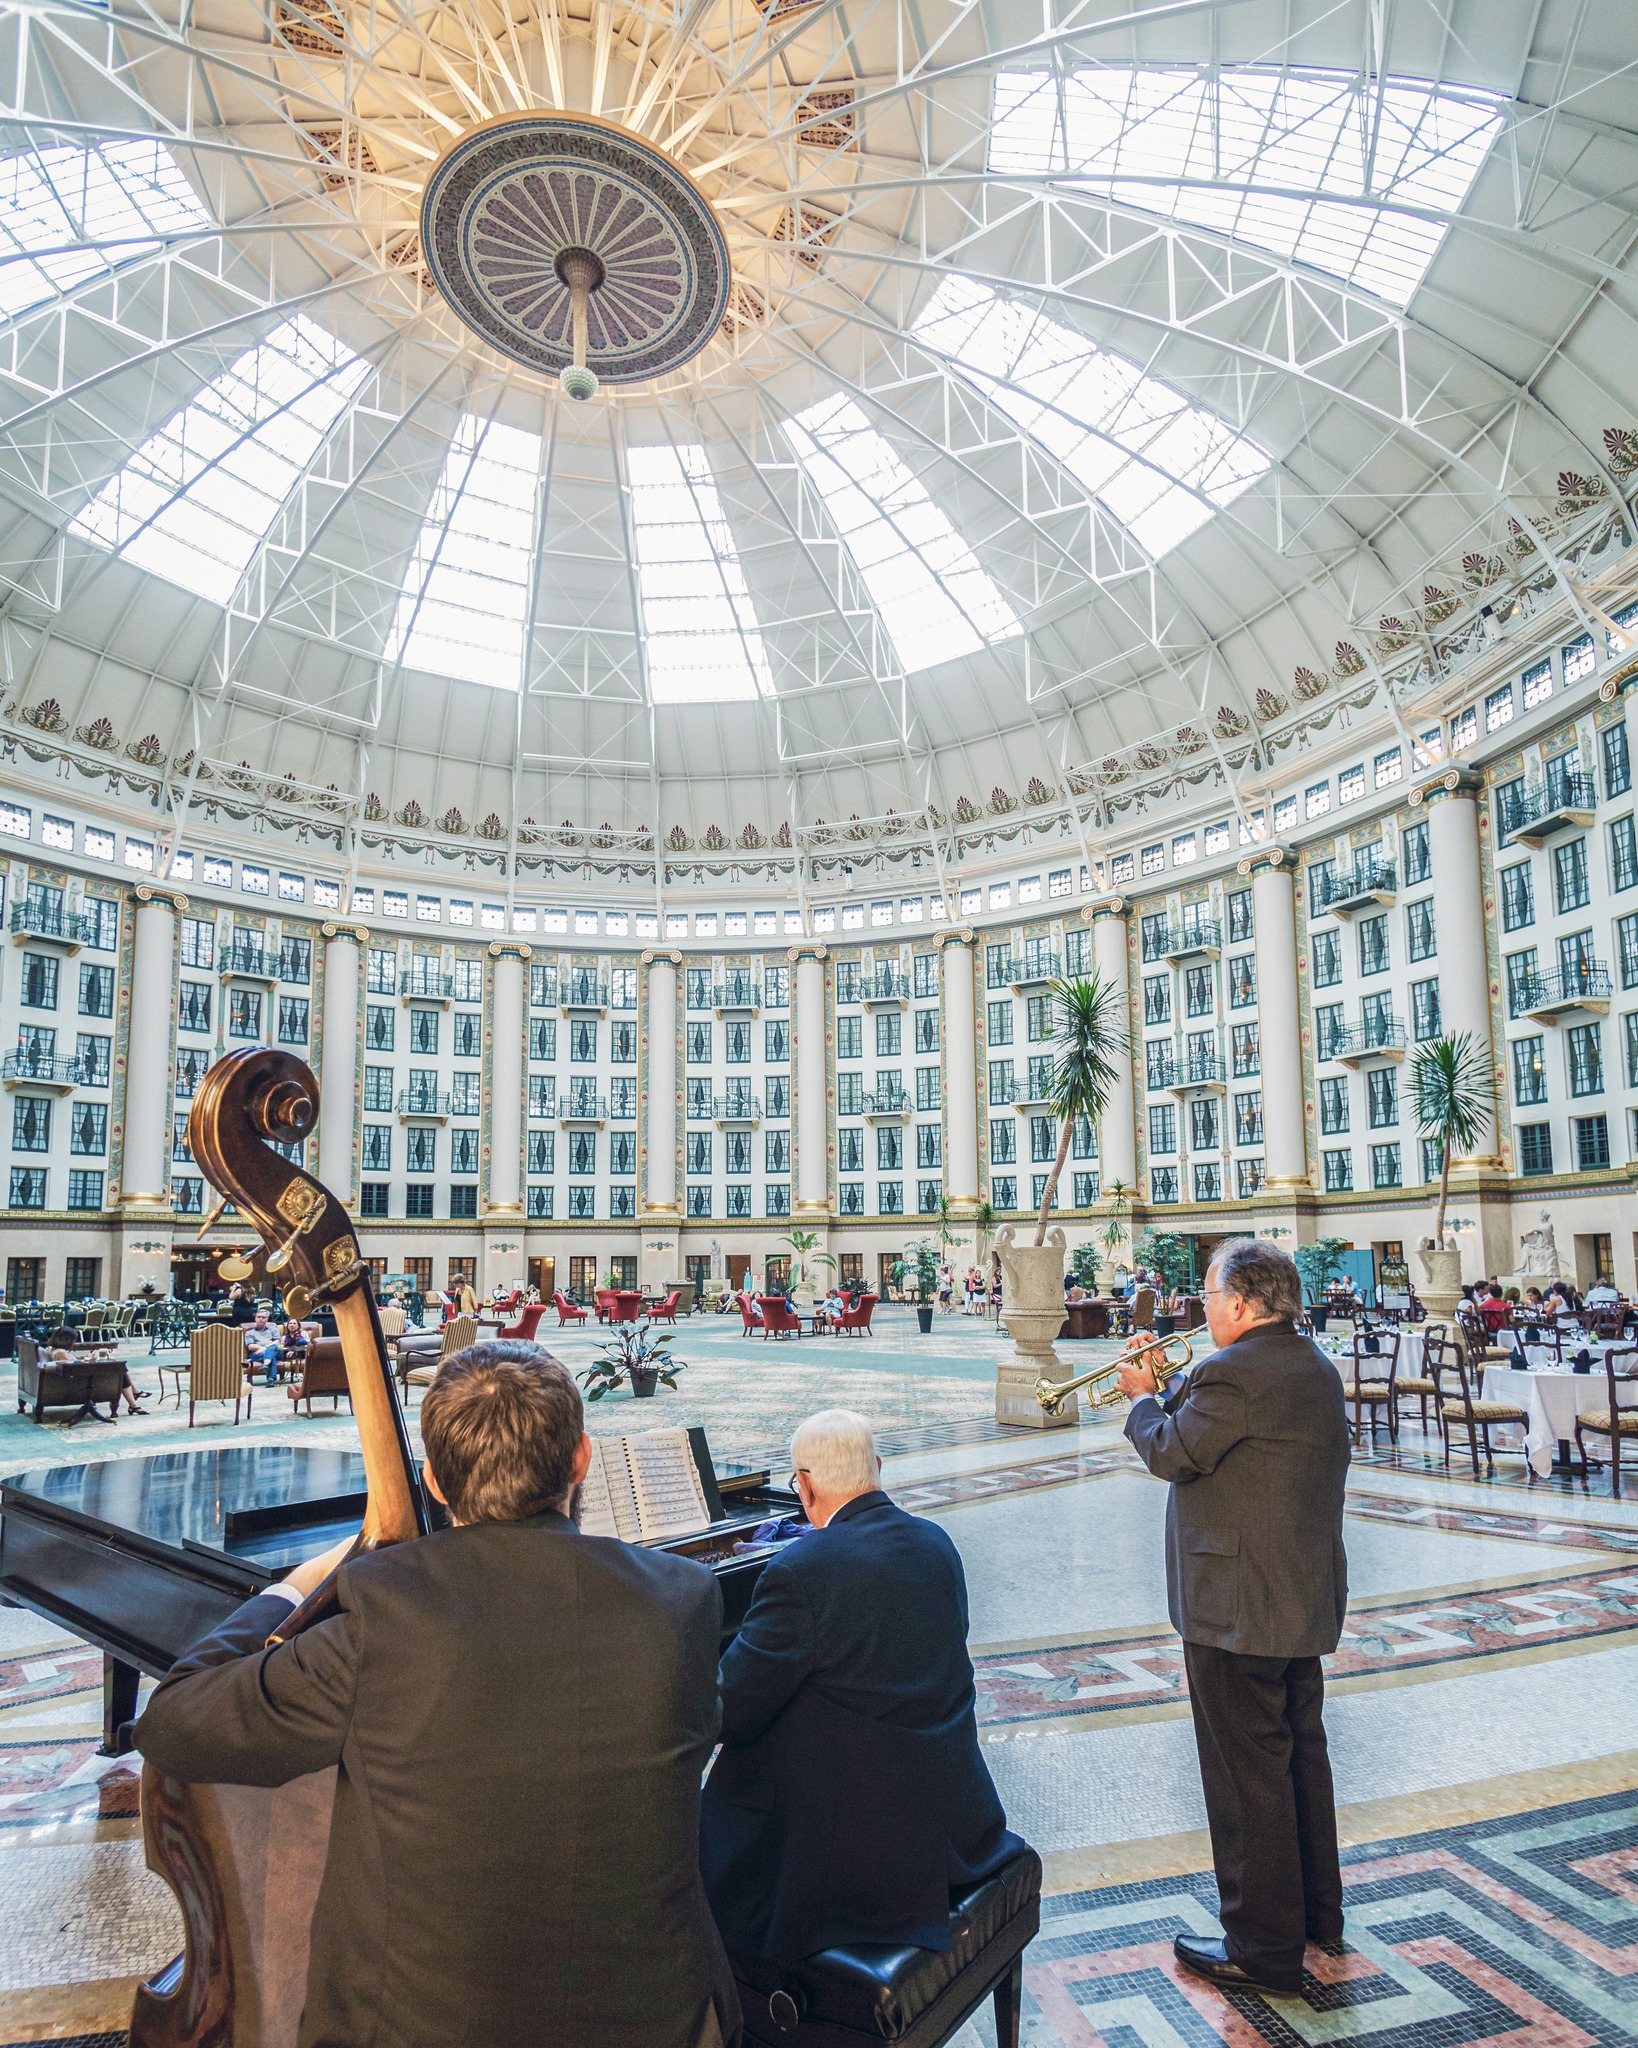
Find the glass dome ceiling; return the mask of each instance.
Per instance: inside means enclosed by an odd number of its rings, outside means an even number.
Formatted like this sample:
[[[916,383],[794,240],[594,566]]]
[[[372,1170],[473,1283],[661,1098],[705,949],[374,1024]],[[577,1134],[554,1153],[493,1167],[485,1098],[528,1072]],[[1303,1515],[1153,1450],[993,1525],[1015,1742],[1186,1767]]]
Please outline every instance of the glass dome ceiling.
[[[1586,542],[1621,545],[1638,450],[1631,255],[1638,105],[1630,11],[1618,0],[1123,6],[1099,0],[702,0],[685,8],[587,0],[209,0],[179,11],[111,4],[0,7],[6,100],[0,155],[0,543],[6,722],[88,763],[117,756],[125,794],[173,824],[228,783],[247,807],[353,846],[366,827],[409,822],[457,846],[515,848],[563,822],[633,848],[719,836],[777,843],[837,821],[937,835],[998,798],[1054,806],[1094,845],[1145,772],[1241,784],[1312,715],[1398,726],[1439,684],[1457,635],[1530,578],[1592,617]],[[536,106],[588,111],[648,137],[691,174],[726,230],[735,276],[718,338],[679,373],[579,405],[474,339],[432,289],[417,242],[421,188],[449,144],[482,121]]]

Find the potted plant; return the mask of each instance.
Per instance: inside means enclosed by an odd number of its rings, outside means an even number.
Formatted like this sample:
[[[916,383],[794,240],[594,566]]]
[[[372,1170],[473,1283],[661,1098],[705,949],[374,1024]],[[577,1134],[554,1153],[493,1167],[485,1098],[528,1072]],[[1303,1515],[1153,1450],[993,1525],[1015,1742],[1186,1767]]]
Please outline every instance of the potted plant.
[[[1339,1237],[1323,1237],[1299,1246],[1293,1256],[1306,1290],[1316,1331],[1324,1330],[1327,1318],[1326,1291],[1329,1284],[1342,1270],[1342,1254],[1351,1248],[1350,1241]]]
[[[1075,1281],[1093,1295],[1097,1292],[1100,1257],[1096,1243],[1087,1242],[1075,1247],[1071,1257],[1071,1268]]]
[[[795,1268],[790,1294],[796,1308],[804,1317],[812,1314],[817,1291],[809,1271],[810,1264],[836,1270],[837,1261],[831,1254],[816,1251],[820,1236],[814,1230],[795,1229],[777,1242],[790,1247],[794,1256]]]
[[[1422,1240],[1419,1251],[1426,1278],[1420,1295],[1433,1315],[1447,1318],[1454,1314],[1461,1293],[1460,1250],[1450,1243],[1446,1227],[1450,1166],[1453,1148],[1470,1155],[1478,1151],[1488,1132],[1496,1099],[1495,1078],[1484,1056],[1468,1033],[1441,1036],[1418,1047],[1411,1066],[1411,1099],[1420,1135],[1439,1141],[1441,1154],[1439,1191],[1433,1237]]]
[[[1111,1263],[1119,1267],[1119,1254],[1121,1246],[1128,1240],[1131,1190],[1124,1182],[1117,1178],[1111,1181],[1105,1198],[1109,1206],[1109,1214],[1100,1232],[1101,1241]]]
[[[907,1278],[913,1279],[918,1295],[917,1315],[919,1328],[923,1335],[931,1332],[939,1269],[938,1248],[929,1240],[923,1239],[906,1246],[904,1255],[894,1262],[891,1274],[895,1284],[902,1285]]]
[[[651,1324],[645,1321],[612,1325],[596,1360],[577,1376],[589,1402],[594,1402],[628,1382],[635,1398],[652,1398],[661,1383],[675,1390],[677,1373],[687,1368],[683,1362],[671,1359],[667,1350],[672,1334],[656,1334]]]
[[[1078,1404],[1071,1398],[1049,1417],[1034,1392],[1037,1379],[1061,1380],[1067,1375],[1053,1345],[1064,1319],[1064,1232],[1057,1226],[1048,1242],[1048,1223],[1078,1118],[1099,1121],[1119,1075],[1118,1060],[1127,1046],[1128,997],[1112,980],[1097,975],[1056,979],[1048,991],[1057,1025],[1051,1044],[1051,1073],[1046,1095],[1060,1128],[1056,1158],[1045,1180],[1033,1244],[1020,1246],[1010,1225],[996,1239],[1004,1281],[1002,1319],[1015,1348],[997,1367],[997,1422],[1036,1427],[1066,1425],[1079,1421]]]
[[[1189,1284],[1193,1274],[1194,1254],[1192,1241],[1182,1233],[1146,1232],[1135,1248],[1136,1263],[1159,1275],[1161,1285],[1157,1292],[1155,1329],[1158,1335],[1170,1335],[1174,1329],[1179,1297]]]

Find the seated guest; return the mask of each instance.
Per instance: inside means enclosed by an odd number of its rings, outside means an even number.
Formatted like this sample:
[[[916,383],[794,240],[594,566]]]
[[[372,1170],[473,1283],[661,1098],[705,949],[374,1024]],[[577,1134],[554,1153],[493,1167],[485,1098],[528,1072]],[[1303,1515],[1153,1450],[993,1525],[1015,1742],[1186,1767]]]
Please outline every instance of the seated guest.
[[[867,1420],[844,1409],[809,1417],[792,1438],[795,1483],[812,1529],[766,1565],[742,1627],[722,1659],[722,1748],[704,1791],[700,1858],[708,1896],[729,1953],[747,1974],[843,1943],[882,1943],[948,1951],[950,1894],[992,1874],[1023,1846],[1009,1831],[976,1736],[974,1673],[966,1648],[968,1605],[960,1556],[942,1528],[904,1512],[880,1489],[880,1466]]]
[[[822,1315],[827,1319],[834,1320],[840,1317],[844,1311],[845,1306],[842,1294],[833,1286],[825,1296],[820,1306]]]
[[[60,1327],[48,1333],[46,1339],[48,1362],[56,1363],[95,1364],[117,1362],[118,1350],[111,1346],[79,1345],[76,1331],[67,1327]],[[118,1415],[120,1399],[124,1400],[128,1413],[147,1413],[143,1403],[146,1397],[139,1394],[125,1366],[120,1391],[112,1404],[111,1417]]]
[[[476,1344],[444,1361],[419,1413],[429,1490],[450,1509],[449,1528],[340,1565],[340,1612],[289,1642],[265,1648],[268,1635],[343,1557],[338,1545],[240,1608],[172,1666],[137,1725],[136,1746],[162,1771],[188,1782],[275,1785],[339,1764],[320,1910],[314,1918],[301,2042],[332,2048],[534,2048],[547,2043],[603,2048],[718,2048],[738,2035],[738,2004],[701,1887],[697,1858],[700,1778],[717,1734],[716,1661],[723,1607],[706,1568],[659,1551],[581,1535],[572,1514],[591,1457],[579,1391],[567,1371],[537,1346],[514,1341]]]
[[[251,1324],[244,1330],[244,1353],[247,1366],[261,1366],[265,1383],[270,1386],[276,1384],[281,1350],[281,1333],[273,1328],[268,1310],[257,1309]]]
[[[1493,1281],[1488,1284],[1485,1294],[1478,1302],[1479,1313],[1491,1335],[1495,1335],[1509,1325],[1512,1311],[1503,1296],[1503,1291],[1498,1283]]]
[[[1621,1299],[1613,1283],[1606,1278],[1599,1278],[1589,1290],[1584,1298],[1585,1305],[1593,1307],[1614,1305]]]

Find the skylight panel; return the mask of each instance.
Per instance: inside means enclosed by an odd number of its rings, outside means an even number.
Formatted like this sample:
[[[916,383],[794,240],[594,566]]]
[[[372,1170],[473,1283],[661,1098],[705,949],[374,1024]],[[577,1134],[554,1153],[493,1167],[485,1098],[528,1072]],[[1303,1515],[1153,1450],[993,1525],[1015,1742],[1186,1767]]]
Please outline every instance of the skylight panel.
[[[453,438],[410,563],[386,650],[387,659],[443,676],[514,689],[521,686],[531,567],[535,551],[536,491],[542,446],[539,435],[466,415]]]
[[[853,400],[837,395],[782,423],[785,433],[856,564],[907,674],[1018,635],[1023,628],[1010,606],[946,516]]]
[[[215,603],[226,604],[288,496],[368,373],[368,363],[300,313],[280,325],[219,375],[149,438],[71,523],[72,531]]]
[[[1319,269],[1400,305],[1408,302],[1447,233],[1448,220],[1417,218],[1405,208],[1452,215],[1460,208],[1501,126],[1505,101],[1491,92],[1410,78],[1374,80],[1355,73],[1239,67],[1203,77],[1196,68],[1085,68],[1061,80],[1043,72],[1002,72],[996,78],[989,167],[1000,174],[1067,174],[1121,202],[1216,231]]]
[[[159,142],[134,140],[34,150],[0,160],[0,316],[10,317],[159,246],[154,237],[209,227],[209,218],[173,155]]]
[[[913,328],[914,336],[952,360],[979,384],[989,399],[1062,464],[1157,558],[1179,543],[1269,468],[1269,457],[1214,414],[1191,403],[1170,386],[1026,305],[1007,301],[970,279],[952,274]]]
[[[772,678],[746,583],[703,447],[693,445],[632,447],[626,457],[650,693],[656,703],[697,703],[751,699],[772,694]]]

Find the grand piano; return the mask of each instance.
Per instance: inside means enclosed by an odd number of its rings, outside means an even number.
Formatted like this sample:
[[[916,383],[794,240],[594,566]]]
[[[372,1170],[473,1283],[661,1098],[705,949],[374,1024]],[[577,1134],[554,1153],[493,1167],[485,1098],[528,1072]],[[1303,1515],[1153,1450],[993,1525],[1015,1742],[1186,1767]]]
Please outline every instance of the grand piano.
[[[159,1454],[29,1472],[0,1484],[0,1598],[49,1618],[102,1652],[104,1661],[104,1754],[128,1749],[141,1676],[162,1677],[186,1647],[254,1594],[358,1527],[365,1505],[364,1460],[345,1450],[264,1445]],[[723,1594],[725,1642],[738,1630],[758,1577],[776,1546],[751,1540],[760,1522],[801,1512],[796,1495],[770,1485],[768,1470],[714,1463],[702,1427],[688,1432],[711,1520],[709,1529],[654,1546],[700,1559],[716,1574]]]

